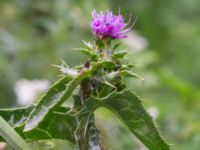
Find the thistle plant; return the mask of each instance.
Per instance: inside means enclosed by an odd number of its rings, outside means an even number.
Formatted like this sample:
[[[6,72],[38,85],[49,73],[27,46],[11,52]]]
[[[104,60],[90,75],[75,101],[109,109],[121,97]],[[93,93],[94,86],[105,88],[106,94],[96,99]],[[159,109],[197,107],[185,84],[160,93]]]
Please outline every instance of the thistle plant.
[[[55,65],[61,70],[62,78],[52,85],[50,89],[43,95],[37,104],[24,108],[0,110],[0,114],[17,132],[22,138],[28,142],[42,140],[60,139],[69,141],[74,144],[77,150],[104,150],[106,149],[102,142],[100,130],[96,128],[94,111],[98,108],[104,107],[112,111],[130,130],[145,146],[151,150],[167,150],[170,148],[161,137],[152,119],[145,110],[142,105],[140,98],[132,91],[127,88],[124,79],[130,77],[143,79],[133,71],[134,65],[122,61],[127,52],[119,50],[119,44],[117,44],[117,39],[128,38],[127,34],[132,28],[131,21],[126,22],[121,14],[115,15],[111,11],[107,11],[98,13],[94,10],[92,13],[91,29],[95,39],[91,42],[87,42],[83,41],[85,47],[76,49],[88,57],[87,58],[83,65],[77,66],[71,69],[65,62],[60,66]],[[62,104],[73,97],[73,106],[62,105]]]

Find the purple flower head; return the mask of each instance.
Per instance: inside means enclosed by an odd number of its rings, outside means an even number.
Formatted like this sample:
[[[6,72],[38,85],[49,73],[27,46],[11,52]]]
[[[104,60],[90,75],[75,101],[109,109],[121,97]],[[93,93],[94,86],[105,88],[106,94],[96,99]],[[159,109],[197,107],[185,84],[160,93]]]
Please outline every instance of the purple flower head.
[[[125,38],[127,37],[127,33],[131,30],[132,27],[127,27],[128,25],[128,23],[126,23],[125,24],[124,19],[120,13],[118,15],[114,15],[112,11],[108,11],[97,13],[96,14],[96,10],[93,10],[92,15],[93,19],[92,17],[91,25],[92,31],[96,38],[100,39],[109,37],[113,39],[120,39]]]

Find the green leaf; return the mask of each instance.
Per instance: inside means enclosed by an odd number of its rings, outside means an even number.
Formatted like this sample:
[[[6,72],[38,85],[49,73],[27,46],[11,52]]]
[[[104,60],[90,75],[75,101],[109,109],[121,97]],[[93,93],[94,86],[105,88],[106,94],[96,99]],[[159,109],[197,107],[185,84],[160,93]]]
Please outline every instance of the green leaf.
[[[116,67],[115,63],[111,61],[103,60],[99,62],[100,65],[107,69],[112,69]]]
[[[133,92],[126,90],[125,91],[119,92],[113,92],[109,95],[106,97],[99,99],[101,98],[91,97],[88,101],[87,108],[89,108],[90,109],[86,111],[93,111],[97,108],[101,106],[103,106],[113,111],[122,121],[124,123],[127,125],[131,132],[135,134],[138,139],[151,150],[169,150],[169,145],[165,143],[165,142],[160,135],[151,118],[142,106],[141,101]]]
[[[50,89],[42,98],[30,114],[28,118],[24,127],[24,131],[26,132],[31,130],[37,127],[41,121],[45,118],[45,116],[59,106],[69,98],[72,94],[74,90],[80,83],[80,82],[86,78],[90,77],[93,73],[97,71],[102,65],[106,65],[110,64],[110,61],[108,64],[105,62],[102,62],[98,63],[93,63],[90,68],[91,69],[86,70],[79,74],[80,75],[76,77],[70,81],[71,77],[65,77],[53,85]],[[67,87],[65,86],[67,83]]]
[[[8,143],[12,145],[13,148],[17,150],[31,150],[31,148],[29,146],[11,126],[0,116],[0,134]]]
[[[96,45],[100,48],[104,48],[105,46],[104,42],[102,40],[98,40],[97,38],[96,43]]]
[[[15,127],[22,126],[26,120],[30,112],[33,110],[34,106],[32,105],[28,107],[15,108],[9,109],[0,109],[0,116],[4,118],[12,127]]]
[[[113,50],[116,50],[121,44],[122,43],[117,43],[113,46]]]
[[[120,51],[122,52],[117,52],[113,54],[113,58],[117,59],[121,59],[128,53],[124,51]]]
[[[139,79],[143,81],[144,81],[144,78],[140,76],[135,73],[134,73],[131,71],[126,70],[122,70],[121,72],[120,70],[120,74],[127,77],[131,77]]]
[[[75,48],[74,50],[81,52],[86,55],[89,56],[91,55],[91,50],[90,49],[82,48]]]
[[[52,86],[49,91],[45,94],[36,106],[34,110],[33,110],[28,118],[26,123],[24,129],[25,132],[29,131],[38,126],[38,125],[50,111],[61,104],[70,97],[74,89],[75,89],[77,85],[76,81],[78,80],[74,79],[70,81],[70,79],[69,77],[65,77]],[[66,89],[66,85],[67,83],[67,87]]]
[[[67,76],[62,79],[53,85],[50,89],[42,98],[30,114],[25,125],[24,130],[26,132],[31,130],[38,126],[39,124],[49,112],[54,111],[52,110],[59,106],[69,98],[72,94],[74,90],[80,83],[84,78],[88,78],[89,77],[98,69],[101,64],[97,63],[94,63],[91,68],[85,71],[80,74],[76,78],[72,79],[70,79],[72,78]],[[67,83],[67,87],[65,86]]]
[[[68,114],[64,113],[57,112],[53,112],[53,113],[48,114],[45,118],[37,127],[32,130],[28,132],[24,132],[25,136],[27,140],[34,141],[50,139],[57,139],[66,140],[71,142],[74,143],[74,135],[73,135],[76,125],[76,121],[74,117]],[[23,135],[23,131],[21,131],[22,133]]]
[[[98,60],[98,56],[94,51],[94,50],[82,48],[78,48],[74,49],[84,54],[93,60],[96,61]]]
[[[37,127],[32,130],[28,132],[23,132],[23,125],[25,120],[28,116],[28,112],[32,111],[32,107],[28,107],[26,108],[8,109],[0,110],[0,116],[1,116],[21,135],[25,140],[30,141],[34,141],[52,139],[58,139],[70,141],[72,143],[74,143],[74,139],[73,134],[76,127],[76,121],[75,117],[71,116],[72,115],[65,113],[69,110],[68,109],[64,107],[60,107],[53,112],[48,114]],[[0,138],[0,141],[4,141],[4,140]]]

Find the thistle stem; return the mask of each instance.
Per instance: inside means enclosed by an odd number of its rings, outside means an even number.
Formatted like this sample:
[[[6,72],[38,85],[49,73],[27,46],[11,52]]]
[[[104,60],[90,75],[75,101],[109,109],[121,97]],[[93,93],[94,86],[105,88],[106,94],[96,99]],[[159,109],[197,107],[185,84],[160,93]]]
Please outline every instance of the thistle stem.
[[[99,148],[99,150],[103,150],[102,147],[100,140],[99,134],[99,130],[96,127],[94,119],[94,114],[89,112],[87,113],[79,116],[78,119],[79,124],[76,133],[76,138],[77,150],[92,150],[94,146]],[[88,79],[83,81],[82,81],[79,93],[80,98],[82,107],[87,108],[86,102],[89,97],[90,97],[92,90],[92,85],[90,80]]]

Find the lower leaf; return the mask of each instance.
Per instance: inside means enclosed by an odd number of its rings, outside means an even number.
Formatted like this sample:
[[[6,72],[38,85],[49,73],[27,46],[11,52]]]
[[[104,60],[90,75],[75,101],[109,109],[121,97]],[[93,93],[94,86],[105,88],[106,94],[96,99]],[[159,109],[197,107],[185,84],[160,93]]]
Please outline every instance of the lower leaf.
[[[27,141],[49,140],[53,139],[57,139],[66,140],[72,143],[75,143],[74,136],[74,131],[77,125],[76,120],[74,117],[69,114],[66,114],[67,108],[64,107],[60,107],[51,113],[47,115],[43,121],[41,122],[39,126],[28,132],[23,132],[23,126],[27,117],[28,117],[28,113],[33,109],[32,105],[31,107],[24,108],[10,109],[6,109],[0,110],[0,116],[2,116],[19,134]],[[0,136],[0,141],[5,141],[1,138]]]
[[[101,98],[91,97],[88,101],[88,105],[87,103],[89,109],[94,111],[97,107],[103,106],[109,109],[117,115],[123,123],[127,125],[131,132],[135,134],[138,139],[151,150],[169,150],[169,145],[163,140],[158,131],[152,119],[148,114],[143,107],[141,103],[141,100],[132,92],[128,90],[124,90],[126,91],[118,92],[114,92],[107,96],[108,97]]]

